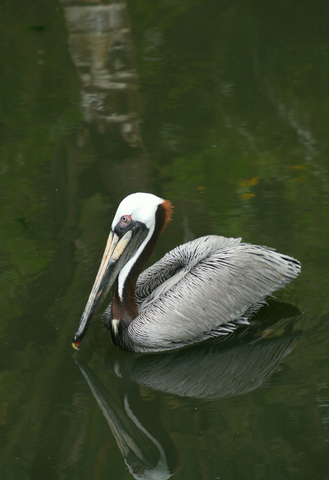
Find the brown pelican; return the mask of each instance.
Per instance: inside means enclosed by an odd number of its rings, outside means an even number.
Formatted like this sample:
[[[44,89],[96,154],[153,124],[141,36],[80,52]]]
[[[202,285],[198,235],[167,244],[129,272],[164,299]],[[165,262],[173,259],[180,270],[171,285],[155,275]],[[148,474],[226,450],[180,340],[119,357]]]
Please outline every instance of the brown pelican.
[[[128,196],[120,204],[115,215],[103,257],[90,295],[72,343],[74,348],[78,348],[98,304],[106,295],[115,282],[112,301],[104,315],[105,324],[110,328],[114,344],[122,349],[137,352],[154,352],[174,349],[212,337],[229,333],[242,324],[249,324],[248,320],[265,302],[266,297],[288,283],[297,276],[300,270],[300,263],[292,258],[265,247],[241,243],[241,239],[228,238],[210,235],[202,237],[179,246],[169,252],[160,260],[140,274],[151,254],[164,228],[171,218],[173,206],[169,201],[147,193],[136,193]]]

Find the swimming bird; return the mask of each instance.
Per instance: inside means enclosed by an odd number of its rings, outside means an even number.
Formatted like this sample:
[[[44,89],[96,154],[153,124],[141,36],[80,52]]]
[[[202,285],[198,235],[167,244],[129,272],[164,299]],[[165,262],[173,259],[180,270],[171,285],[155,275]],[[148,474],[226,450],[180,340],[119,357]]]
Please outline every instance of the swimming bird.
[[[301,266],[297,260],[266,247],[242,243],[240,238],[228,238],[212,235],[202,237],[179,246],[168,252],[163,258],[141,273],[166,225],[171,219],[173,207],[169,201],[148,193],[134,193],[122,200],[115,214],[105,250],[93,287],[72,343],[77,350],[98,305],[105,297],[114,283],[112,302],[103,315],[105,325],[111,330],[113,343],[121,349],[137,352],[155,352],[175,349],[213,337],[230,333],[240,325],[249,323],[249,319],[266,303],[266,297],[287,284],[299,274]]]

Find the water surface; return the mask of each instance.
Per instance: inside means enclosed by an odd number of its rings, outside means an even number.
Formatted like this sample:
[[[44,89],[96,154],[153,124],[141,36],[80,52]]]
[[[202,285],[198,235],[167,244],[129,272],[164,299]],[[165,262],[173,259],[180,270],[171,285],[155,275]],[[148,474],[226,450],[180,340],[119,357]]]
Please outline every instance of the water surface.
[[[328,198],[329,8],[327,2],[191,1],[108,2],[99,0],[29,1],[8,0],[1,5],[0,80],[1,281],[0,364],[0,477],[6,479],[129,478],[250,479],[329,479],[329,335],[328,268],[329,219]],[[301,260],[303,273],[259,313],[256,327],[222,343],[213,343],[166,355],[140,356],[116,350],[97,315],[84,339],[79,356],[75,356],[70,344],[95,276],[116,207],[123,197],[135,191],[147,191],[171,200],[175,206],[174,218],[164,233],[151,259],[152,263],[178,244],[208,234],[243,237],[243,241],[270,246]]]

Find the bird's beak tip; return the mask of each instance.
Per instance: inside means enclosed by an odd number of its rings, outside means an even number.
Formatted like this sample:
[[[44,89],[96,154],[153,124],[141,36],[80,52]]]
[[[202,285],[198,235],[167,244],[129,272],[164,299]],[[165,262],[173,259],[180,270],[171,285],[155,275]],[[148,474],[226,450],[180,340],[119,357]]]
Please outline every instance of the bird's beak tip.
[[[79,346],[81,341],[77,342],[76,343],[73,339],[72,343],[72,347],[77,351],[79,350]]]

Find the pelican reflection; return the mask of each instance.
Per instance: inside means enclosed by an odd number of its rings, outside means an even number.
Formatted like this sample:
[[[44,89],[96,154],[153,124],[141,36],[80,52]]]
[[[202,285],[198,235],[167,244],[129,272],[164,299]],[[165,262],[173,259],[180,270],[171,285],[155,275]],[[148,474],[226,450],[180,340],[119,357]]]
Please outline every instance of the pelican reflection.
[[[139,479],[166,480],[180,470],[179,454],[172,439],[163,426],[162,421],[154,415],[150,415],[150,400],[146,401],[140,394],[140,386],[155,391],[203,400],[217,400],[247,393],[257,388],[266,380],[293,349],[301,336],[301,331],[293,331],[291,321],[279,335],[267,336],[260,336],[257,328],[249,328],[233,334],[233,338],[220,341],[216,339],[185,349],[160,354],[134,355],[113,348],[107,353],[105,364],[109,374],[112,388],[106,388],[91,368],[84,364],[77,356],[76,361],[106,419],[126,464],[133,477]],[[113,388],[113,378],[117,386],[116,398],[119,393],[119,401],[114,399]]]

